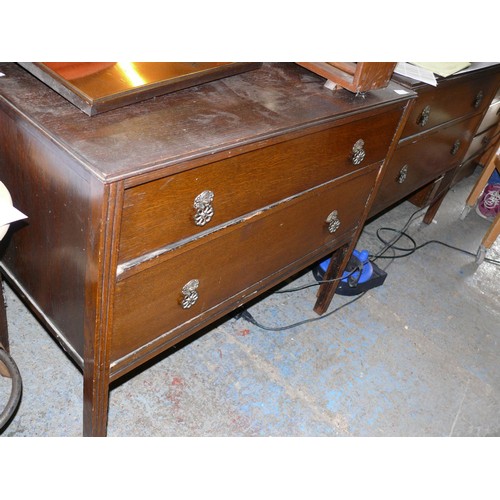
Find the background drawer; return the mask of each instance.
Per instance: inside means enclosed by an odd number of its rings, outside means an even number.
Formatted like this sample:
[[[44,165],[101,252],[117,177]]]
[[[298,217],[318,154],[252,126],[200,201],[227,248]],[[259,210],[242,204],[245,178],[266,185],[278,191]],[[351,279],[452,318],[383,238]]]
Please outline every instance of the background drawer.
[[[378,170],[378,166],[311,191],[301,196],[259,214],[251,219],[199,240],[173,251],[171,257],[156,265],[136,273],[117,283],[115,296],[111,359],[115,361],[174,328],[187,322],[193,327],[193,320],[209,310],[236,295],[240,298],[250,286],[263,283],[266,278],[313,253],[318,258],[334,248],[334,242],[351,231],[357,226],[368,198],[373,188]],[[183,309],[180,304],[183,297],[182,288],[192,279],[199,279],[199,300],[188,309]],[[327,216],[334,210],[338,211],[339,227],[333,234],[328,230]]]
[[[383,179],[371,209],[370,216],[374,215],[396,202],[404,198],[412,192],[430,182],[449,170],[462,159],[472,139],[473,133],[481,116],[474,117],[434,131],[418,139],[405,141],[398,147],[385,171]],[[456,141],[460,141],[460,146],[455,147]]]
[[[119,262],[123,262],[218,226],[238,217],[304,191],[318,185],[384,159],[401,115],[401,109],[397,107],[388,112],[285,142],[266,147],[128,189],[125,193],[119,254]],[[196,197],[204,191],[213,191],[213,218],[203,226],[197,226],[194,221],[196,211],[193,205]],[[352,159],[353,146],[359,139],[363,139],[366,156],[360,165],[354,165]]]
[[[494,140],[496,135],[498,132],[498,127],[491,127],[484,132],[480,134],[475,136],[470,145],[465,157],[465,161],[467,161],[474,156],[479,154],[490,146]]]
[[[478,129],[478,133],[481,133],[496,124],[500,121],[500,100],[499,100],[490,105]]]
[[[479,78],[447,84],[445,80],[436,87],[427,87],[419,91],[419,95],[403,131],[402,138],[417,134],[469,114],[483,112],[489,106],[496,91],[498,82],[495,74],[490,78]]]

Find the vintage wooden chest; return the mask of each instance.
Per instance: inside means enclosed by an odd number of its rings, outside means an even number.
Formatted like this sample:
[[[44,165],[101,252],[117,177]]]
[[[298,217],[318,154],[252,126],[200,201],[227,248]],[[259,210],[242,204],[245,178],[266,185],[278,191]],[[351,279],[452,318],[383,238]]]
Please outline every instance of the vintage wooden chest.
[[[454,75],[439,79],[436,87],[397,75],[393,75],[393,80],[416,92],[418,97],[409,116],[395,153],[386,169],[380,189],[372,206],[370,216],[374,216],[383,210],[408,197],[419,206],[430,206],[424,221],[430,222],[451,185],[455,173],[459,168],[474,137],[483,117],[487,112],[500,84],[500,65],[491,63],[472,63],[470,67]]]
[[[84,435],[106,434],[109,383],[317,260],[337,250],[329,276],[338,276],[352,251],[378,185],[381,169],[399,136],[413,92],[399,93],[395,84],[360,97],[344,90],[331,91],[323,87],[323,79],[292,63],[265,64],[259,69],[89,117],[16,64],[0,64],[0,97],[0,177],[12,193],[17,207],[29,216],[28,222],[13,227],[2,243],[2,272],[84,373]],[[315,308],[320,313],[328,307],[336,285],[323,285]]]

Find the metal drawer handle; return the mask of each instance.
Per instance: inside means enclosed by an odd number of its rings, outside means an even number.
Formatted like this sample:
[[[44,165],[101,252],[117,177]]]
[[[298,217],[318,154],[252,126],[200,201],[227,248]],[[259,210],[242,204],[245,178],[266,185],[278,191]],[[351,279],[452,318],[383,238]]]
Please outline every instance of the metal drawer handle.
[[[337,231],[341,224],[341,223],[338,217],[338,213],[337,210],[333,210],[328,216],[326,220],[326,222],[328,225],[328,231],[333,234]]]
[[[361,138],[353,145],[352,152],[351,160],[353,164],[354,165],[358,165],[364,160],[366,155],[366,151],[364,149],[364,142]]]
[[[431,105],[426,105],[428,106],[425,106],[420,115],[416,123],[422,127],[423,127],[427,124],[429,119],[431,110]]]
[[[457,139],[454,143],[450,151],[451,155],[456,155],[459,150],[461,145],[461,141]]]
[[[408,165],[404,165],[401,169],[397,178],[397,182],[400,184],[404,183],[407,178],[408,170]]]
[[[476,96],[473,102],[473,106],[476,110],[479,107],[483,99],[484,95],[483,91],[481,89]]]
[[[193,279],[184,285],[181,291],[183,296],[182,300],[181,300],[180,304],[183,309],[188,309],[195,304],[199,297],[197,290],[199,286],[199,282],[197,279]]]
[[[214,210],[212,205],[214,198],[214,194],[211,190],[206,190],[201,193],[195,198],[193,206],[196,210],[194,217],[194,221],[197,226],[203,226],[209,222],[212,218],[214,214]]]

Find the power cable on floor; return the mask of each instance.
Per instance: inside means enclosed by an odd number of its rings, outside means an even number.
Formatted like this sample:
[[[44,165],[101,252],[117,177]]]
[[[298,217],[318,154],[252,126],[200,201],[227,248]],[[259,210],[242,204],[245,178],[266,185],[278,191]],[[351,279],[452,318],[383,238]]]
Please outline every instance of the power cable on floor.
[[[333,310],[321,316],[310,318],[300,321],[296,323],[285,326],[281,326],[271,327],[263,325],[257,321],[249,311],[245,309],[240,312],[237,317],[240,317],[260,328],[264,330],[271,331],[282,331],[294,328],[300,326],[304,324],[310,323],[324,319],[333,314],[339,311],[345,307],[355,302],[365,295],[366,292],[362,292],[353,299],[347,302]]]
[[[424,207],[417,210],[412,214],[404,225],[402,229],[396,229],[388,227],[384,227],[377,229],[376,234],[377,238],[385,245],[380,251],[373,255],[369,256],[372,263],[378,259],[391,259],[384,270],[396,259],[410,256],[418,250],[430,244],[438,244],[459,252],[475,257],[474,253],[438,240],[429,240],[419,245],[416,242],[406,231],[415,218],[429,207]],[[368,292],[363,292],[341,306],[324,315],[313,318],[303,320],[289,325],[272,327],[263,325],[257,321],[247,309],[242,310],[237,316],[242,318],[260,328],[269,331],[282,331],[294,328],[309,323],[321,320],[326,318],[363,297]],[[342,280],[359,271],[359,266],[348,275],[330,280],[318,281],[293,288],[277,291],[274,293],[286,293],[293,292],[320,285],[324,283],[328,283]],[[405,238],[410,241],[412,245],[410,248],[397,246],[396,244],[401,238]],[[389,231],[397,234],[388,242],[379,234],[383,231]],[[500,261],[484,257],[484,261],[494,265],[500,266]],[[394,253],[389,256],[384,254],[390,250]],[[397,255],[394,251],[401,251],[406,253]]]
[[[377,229],[377,236],[382,243],[386,243],[384,239],[380,235],[380,231],[391,231],[399,234],[398,240],[402,237],[407,238],[411,242],[413,246],[409,248],[405,247],[399,247],[394,244],[390,247],[393,250],[401,251],[406,253],[390,256],[379,255],[371,257],[383,259],[386,258],[394,259],[408,257],[420,249],[430,244],[438,244],[448,248],[471,256],[476,257],[476,254],[474,253],[439,240],[429,240],[419,245],[416,242],[412,237],[403,231],[397,230],[393,228],[385,227]],[[500,267],[500,261],[488,258],[484,258],[484,261]]]

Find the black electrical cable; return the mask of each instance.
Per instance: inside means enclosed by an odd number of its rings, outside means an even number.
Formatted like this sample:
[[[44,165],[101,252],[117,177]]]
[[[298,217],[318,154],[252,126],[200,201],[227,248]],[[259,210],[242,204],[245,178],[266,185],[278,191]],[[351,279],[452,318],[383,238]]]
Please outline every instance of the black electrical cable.
[[[0,432],[13,416],[20,401],[22,390],[22,379],[18,367],[10,355],[0,346],[0,360],[6,367],[12,379],[12,387],[10,396],[6,406],[0,415]]]
[[[323,284],[331,283],[342,280],[347,279],[352,276],[356,273],[363,270],[357,265],[349,274],[336,278],[328,280],[320,280],[313,283],[310,283],[293,288],[290,288],[282,290],[278,290],[273,293],[277,294],[294,292],[313,287]]]
[[[416,242],[412,237],[403,231],[398,230],[386,227],[382,227],[377,230],[377,236],[382,243],[387,244],[387,243],[380,235],[380,231],[391,231],[399,234],[398,240],[403,237],[411,241],[413,246],[409,248],[405,247],[399,247],[394,244],[390,246],[391,249],[405,252],[404,254],[389,256],[380,255],[374,256],[372,261],[376,258],[387,259],[394,259],[408,257],[420,249],[430,244],[438,244],[470,256],[476,257],[475,253],[466,250],[438,240],[429,240],[419,245]],[[494,259],[486,258],[483,260],[494,265],[500,266],[500,262]]]
[[[355,302],[365,295],[366,292],[362,292],[353,299],[347,302],[333,310],[321,316],[316,317],[303,320],[299,322],[285,326],[270,327],[263,325],[257,321],[249,311],[245,309],[240,314],[241,317],[247,321],[264,330],[271,331],[283,331],[291,329],[300,326],[304,324],[310,323],[324,319],[333,314],[339,311],[345,307]]]
[[[476,254],[460,248],[438,240],[429,240],[418,246],[416,242],[412,237],[405,232],[416,216],[429,207],[424,207],[415,211],[409,218],[401,230],[385,227],[377,229],[376,236],[385,246],[376,254],[369,256],[371,263],[378,259],[391,259],[391,263],[396,259],[410,256],[418,250],[430,244],[438,244],[474,257],[476,257]],[[317,317],[304,320],[290,325],[278,327],[269,327],[261,324],[245,309],[238,315],[258,327],[264,330],[271,331],[283,331],[326,318],[358,300],[365,295],[365,291],[348,302],[324,315]],[[336,278],[331,280],[319,281],[293,288],[278,291],[274,293],[285,293],[297,291],[323,284],[343,280],[361,270],[357,267],[349,275]],[[391,241],[384,240],[380,235],[380,231],[391,231],[397,234]],[[396,246],[396,244],[401,238],[405,238],[409,240],[413,246],[409,248]],[[500,262],[486,257],[483,261],[500,266]],[[394,250],[406,252],[404,254],[396,255]],[[390,250],[394,253],[390,256],[383,255]]]
[[[389,249],[394,249],[394,245],[398,242],[402,235],[413,221],[415,217],[428,208],[426,206],[415,211],[409,218],[401,230],[396,230],[388,228],[396,232],[399,232],[400,234],[392,240],[388,242],[380,238],[379,234],[379,230],[377,230],[377,236],[386,246],[380,250],[377,254],[370,256],[370,261],[375,262],[379,258],[393,258],[391,257],[382,257]]]
[[[379,254],[375,256],[370,256],[370,259],[372,262],[377,259],[393,259],[405,257],[410,255],[415,252],[417,245],[416,241],[409,235],[404,231],[391,228],[387,227],[377,228],[376,235],[379,240],[386,245],[387,249],[402,251],[407,253],[402,255],[398,255],[386,256],[382,254]],[[397,239],[391,244],[385,240],[380,234],[383,231],[389,231],[397,233],[399,235]],[[396,242],[402,238],[406,238],[414,245],[410,248],[396,246]]]

